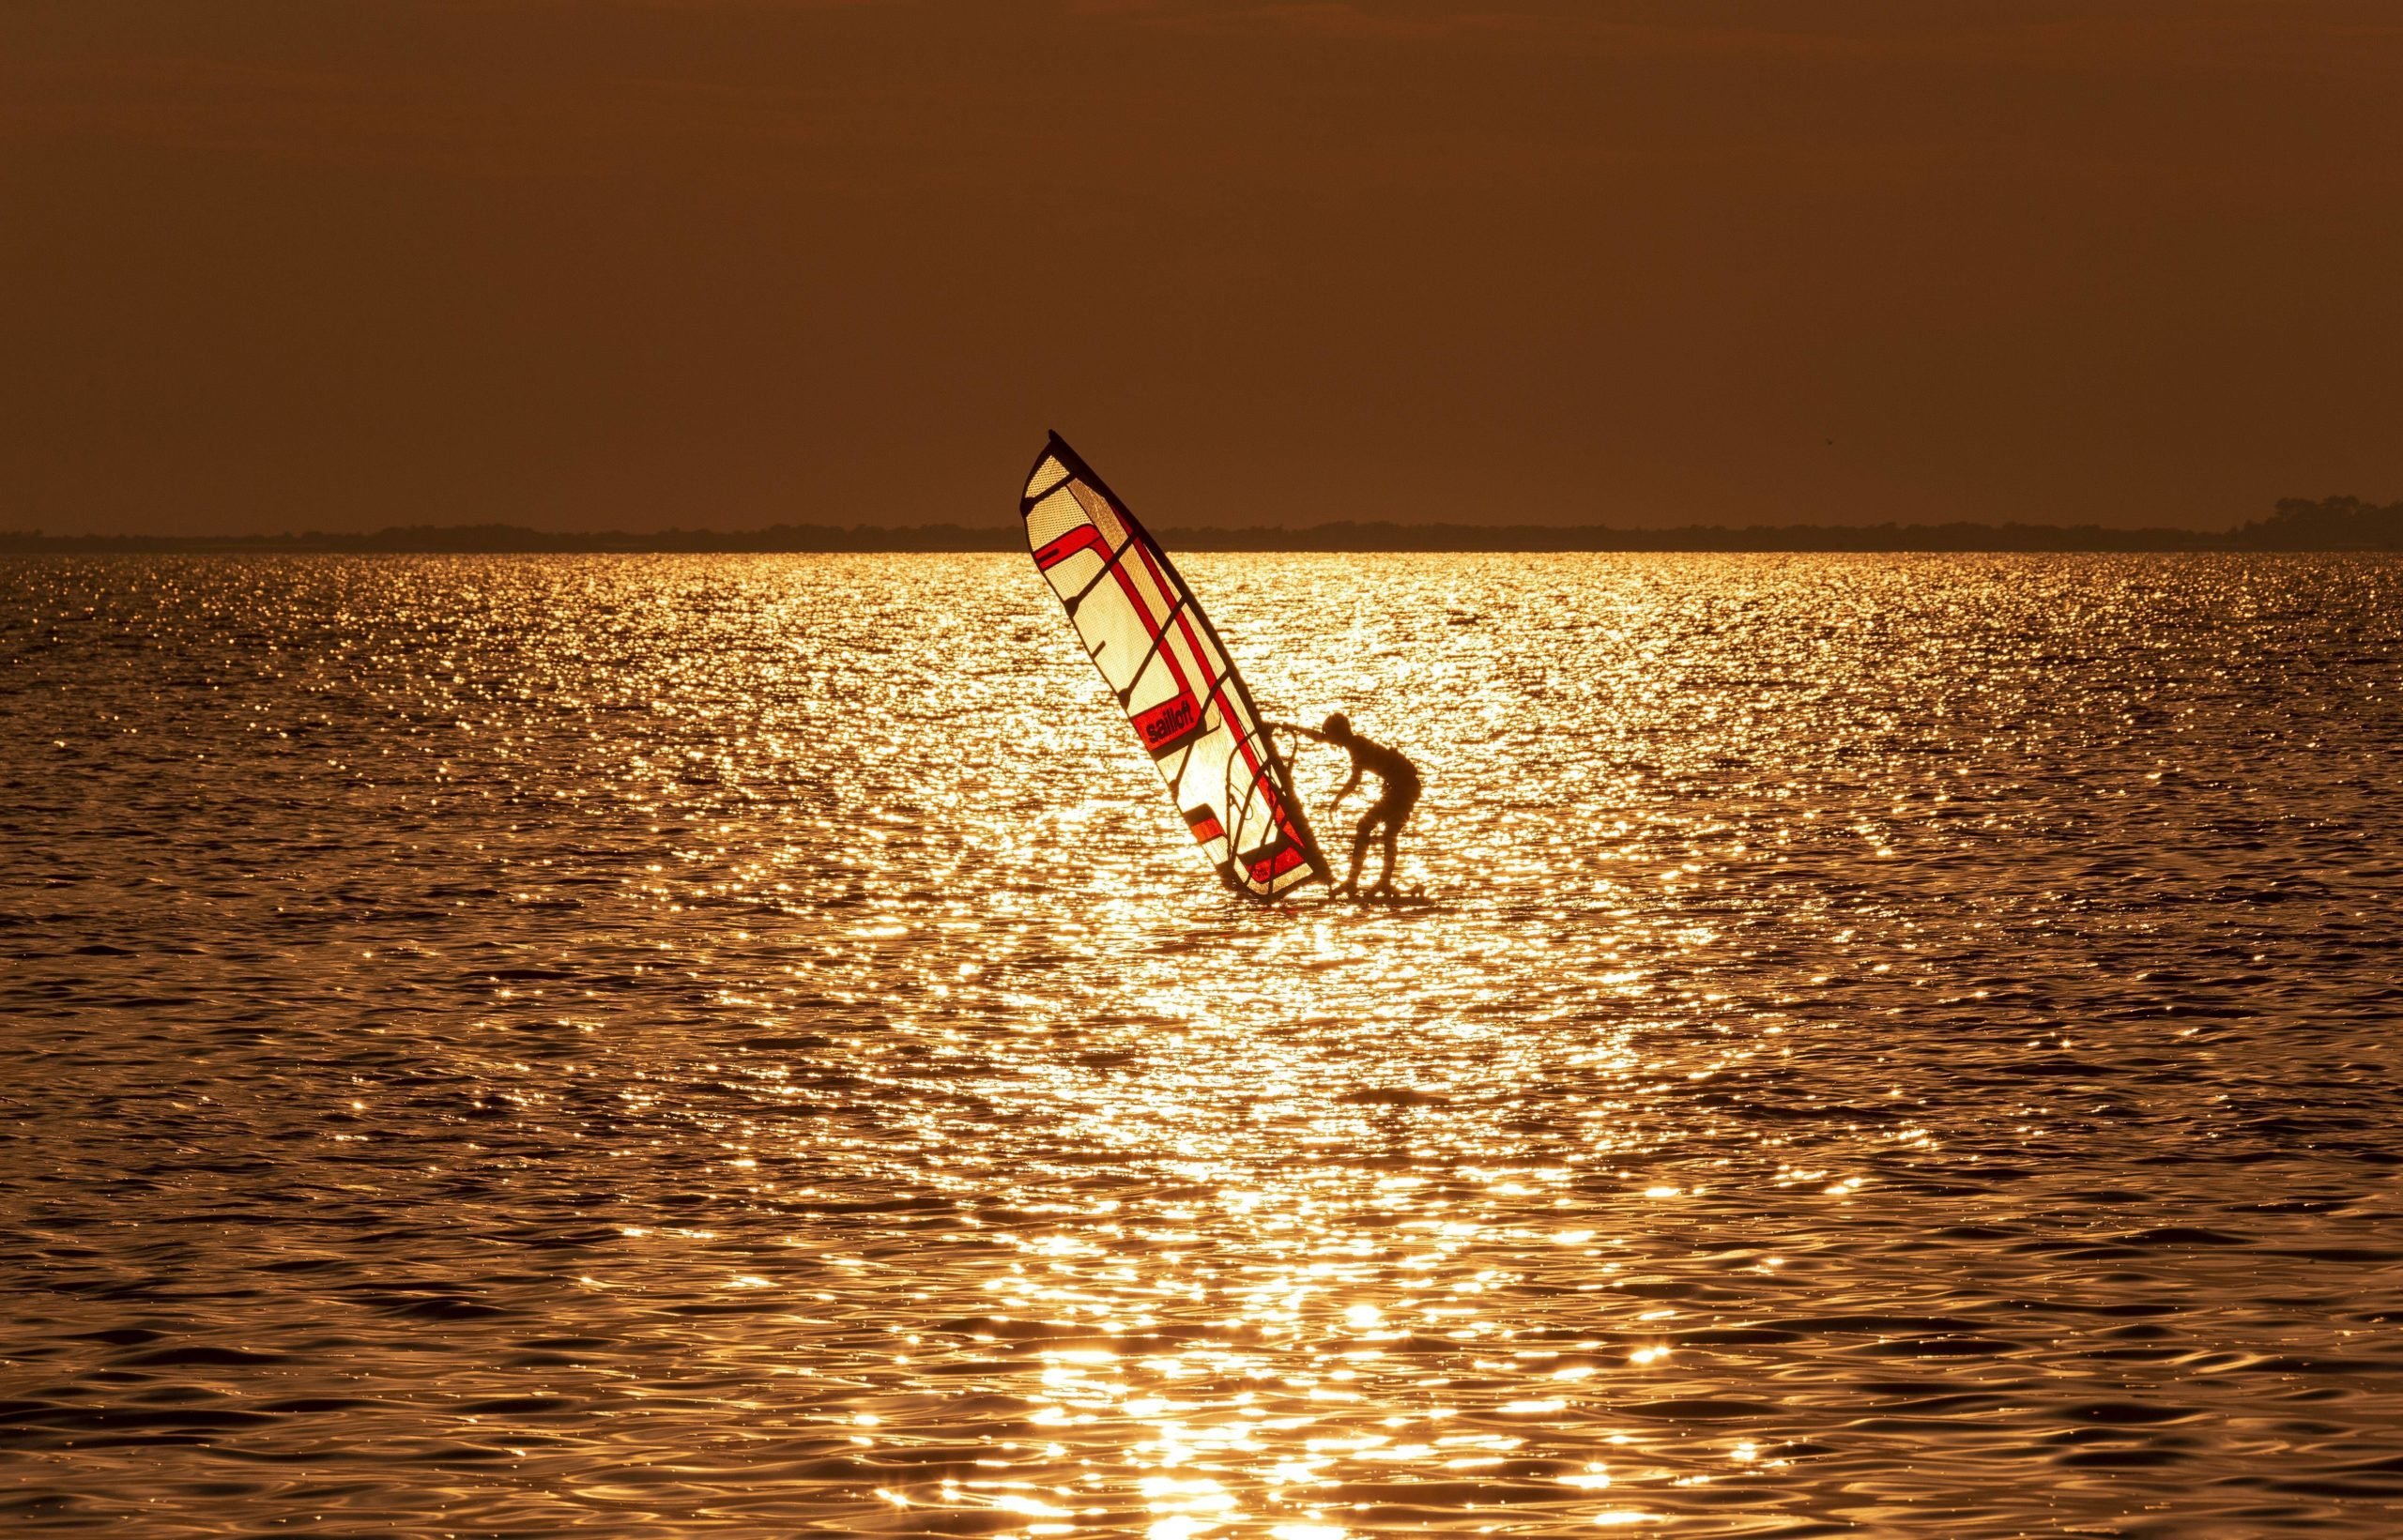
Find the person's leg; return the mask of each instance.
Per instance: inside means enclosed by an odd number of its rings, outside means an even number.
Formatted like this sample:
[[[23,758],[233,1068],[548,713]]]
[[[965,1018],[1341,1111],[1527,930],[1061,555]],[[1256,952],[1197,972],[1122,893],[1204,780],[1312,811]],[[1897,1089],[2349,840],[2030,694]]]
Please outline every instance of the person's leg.
[[[1383,859],[1381,875],[1372,891],[1391,894],[1396,861],[1398,835],[1401,820],[1399,816],[1387,816],[1383,824],[1382,851]]]
[[[1416,795],[1385,800],[1378,810],[1383,816],[1383,868],[1381,876],[1372,891],[1391,894],[1397,859],[1399,832],[1415,807]]]
[[[1335,890],[1339,893],[1350,892],[1356,895],[1358,879],[1371,834],[1375,815],[1373,809],[1362,817],[1356,828],[1352,849],[1349,874],[1345,881]]]
[[[1382,800],[1370,809],[1361,821],[1359,837],[1364,847],[1370,841],[1378,839],[1381,833],[1389,838],[1392,810],[1389,803]],[[1373,886],[1367,891],[1371,893],[1379,890]],[[1355,893],[1359,891],[1355,880]]]

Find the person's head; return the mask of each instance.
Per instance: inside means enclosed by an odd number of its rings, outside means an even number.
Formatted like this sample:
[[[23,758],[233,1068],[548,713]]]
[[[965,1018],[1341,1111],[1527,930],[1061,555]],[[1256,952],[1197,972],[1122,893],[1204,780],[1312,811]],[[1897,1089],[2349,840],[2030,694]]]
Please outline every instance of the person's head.
[[[1328,714],[1323,724],[1322,731],[1326,738],[1339,740],[1349,739],[1352,735],[1352,729],[1348,719],[1343,713],[1337,712]]]

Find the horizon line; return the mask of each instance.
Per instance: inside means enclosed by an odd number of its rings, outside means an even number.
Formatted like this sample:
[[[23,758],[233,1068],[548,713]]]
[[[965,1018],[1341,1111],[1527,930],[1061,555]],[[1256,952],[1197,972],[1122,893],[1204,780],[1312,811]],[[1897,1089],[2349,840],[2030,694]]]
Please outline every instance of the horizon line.
[[[1299,527],[1196,526],[1173,531],[1175,548],[1193,551],[1389,552],[1959,552],[2403,551],[2403,501],[2384,508],[2341,497],[2280,500],[2276,516],[2219,532],[2162,526],[2135,527],[1960,520],[1938,523],[1688,525],[1641,530],[1600,525],[1479,525],[1346,520]],[[779,524],[750,530],[551,531],[491,522],[390,526],[370,532],[290,531],[269,534],[49,534],[39,529],[0,530],[0,554],[665,554],[985,552],[1019,549],[1023,539],[1016,527],[943,523],[886,526]]]

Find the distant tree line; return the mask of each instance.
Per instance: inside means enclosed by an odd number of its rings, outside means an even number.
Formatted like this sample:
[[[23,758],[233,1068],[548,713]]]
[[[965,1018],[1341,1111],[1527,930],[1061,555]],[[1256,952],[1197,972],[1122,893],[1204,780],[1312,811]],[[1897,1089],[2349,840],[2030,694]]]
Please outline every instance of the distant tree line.
[[[2337,551],[2349,550],[2403,551],[2403,500],[2380,507],[2347,495],[2318,499],[2289,498],[2280,499],[2271,519],[2250,522],[2229,535],[2230,543],[2241,549]]]
[[[893,528],[776,525],[762,529],[731,531],[669,529],[654,533],[557,532],[492,523],[475,525],[391,526],[371,533],[308,532],[250,536],[50,536],[36,532],[0,531],[0,552],[467,554],[872,552],[949,552],[1008,549],[1019,542],[1015,531],[997,526],[973,530],[949,524]]]
[[[2380,507],[2351,496],[2281,499],[2273,515],[2222,534],[2171,528],[2115,529],[2097,526],[1958,523],[1934,525],[1692,526],[1657,530],[1620,530],[1599,526],[1491,526],[1341,522],[1301,528],[1176,529],[1177,549],[1237,551],[1950,552],[2403,551],[2403,501]],[[395,526],[369,534],[305,533],[249,537],[60,536],[0,530],[0,552],[445,554],[826,552],[955,552],[1018,549],[1022,539],[1016,526],[939,525],[892,528],[783,525],[748,531],[671,530],[650,534],[547,532],[500,524]]]

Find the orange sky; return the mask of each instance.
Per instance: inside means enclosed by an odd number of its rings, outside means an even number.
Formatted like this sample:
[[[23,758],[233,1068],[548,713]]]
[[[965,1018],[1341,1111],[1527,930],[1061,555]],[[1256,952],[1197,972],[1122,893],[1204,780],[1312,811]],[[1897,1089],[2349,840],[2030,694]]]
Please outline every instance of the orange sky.
[[[2288,494],[2403,494],[2403,7],[2300,0],[1274,4],[623,0],[8,0],[0,29],[0,529],[237,532],[497,520],[559,528],[1011,522],[1025,465],[1056,425],[1158,526],[1372,519],[1661,524],[1974,519],[2226,526]]]

